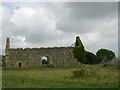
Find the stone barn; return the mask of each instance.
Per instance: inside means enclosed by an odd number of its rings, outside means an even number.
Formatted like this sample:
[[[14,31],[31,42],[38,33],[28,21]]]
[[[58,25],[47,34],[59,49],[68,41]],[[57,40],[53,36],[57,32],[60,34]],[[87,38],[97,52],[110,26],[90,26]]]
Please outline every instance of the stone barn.
[[[8,37],[6,41],[5,56],[4,67],[9,68],[25,67],[40,67],[46,65],[61,66],[69,66],[79,64],[79,62],[74,57],[72,51],[73,51],[73,47],[58,47],[42,48],[10,48],[10,41]]]

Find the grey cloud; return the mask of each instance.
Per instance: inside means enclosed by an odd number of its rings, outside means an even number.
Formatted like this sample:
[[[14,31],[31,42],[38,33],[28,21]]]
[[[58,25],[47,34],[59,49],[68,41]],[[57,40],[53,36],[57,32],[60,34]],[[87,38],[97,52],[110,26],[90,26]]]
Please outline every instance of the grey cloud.
[[[70,32],[75,33],[73,32],[80,33],[84,33],[89,32],[95,29],[96,22],[95,24],[95,22],[87,21],[81,21],[77,22],[73,21],[70,19],[65,19],[64,22],[61,18],[60,22],[59,20],[56,25],[57,29],[59,29],[65,32]]]
[[[88,3],[84,2],[86,3],[82,2],[79,2],[75,3],[68,3],[65,5],[71,9],[70,17],[74,19],[72,20],[76,20],[81,19],[79,20],[84,19],[99,19],[103,18],[107,16],[111,16],[112,15],[117,14],[118,8],[118,3],[116,2],[86,2]]]
[[[97,27],[95,26],[101,25],[101,21],[107,19],[108,17],[108,21],[105,23],[109,22],[110,19],[118,17],[117,16],[117,3],[93,3],[95,2],[90,3],[86,2],[88,3],[76,2],[69,2],[65,4],[64,7],[68,9],[64,9],[67,10],[69,10],[63,13],[64,16],[60,16],[60,19],[58,21],[56,26],[58,30],[59,29],[67,32],[74,32],[85,33],[95,29]]]

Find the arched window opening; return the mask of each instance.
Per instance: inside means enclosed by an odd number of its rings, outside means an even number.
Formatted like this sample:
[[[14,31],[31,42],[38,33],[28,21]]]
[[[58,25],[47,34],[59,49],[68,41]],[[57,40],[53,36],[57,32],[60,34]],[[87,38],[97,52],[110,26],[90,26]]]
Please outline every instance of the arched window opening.
[[[42,66],[49,64],[48,57],[49,56],[42,56]]]

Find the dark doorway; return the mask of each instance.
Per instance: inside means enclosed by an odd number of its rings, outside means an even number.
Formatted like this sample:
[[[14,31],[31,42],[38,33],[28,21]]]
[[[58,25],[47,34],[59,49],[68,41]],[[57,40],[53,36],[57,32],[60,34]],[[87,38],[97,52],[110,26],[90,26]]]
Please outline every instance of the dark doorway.
[[[48,60],[48,56],[42,56],[41,60],[42,58],[42,66],[49,64]]]
[[[22,63],[20,61],[18,64],[19,69],[20,68],[22,67]]]

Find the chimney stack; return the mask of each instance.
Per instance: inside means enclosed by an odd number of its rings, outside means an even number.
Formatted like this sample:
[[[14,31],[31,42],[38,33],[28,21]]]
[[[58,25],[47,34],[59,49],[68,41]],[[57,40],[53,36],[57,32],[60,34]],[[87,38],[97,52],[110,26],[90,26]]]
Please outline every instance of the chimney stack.
[[[7,38],[6,43],[6,50],[9,49],[10,49],[10,42],[9,38]]]

